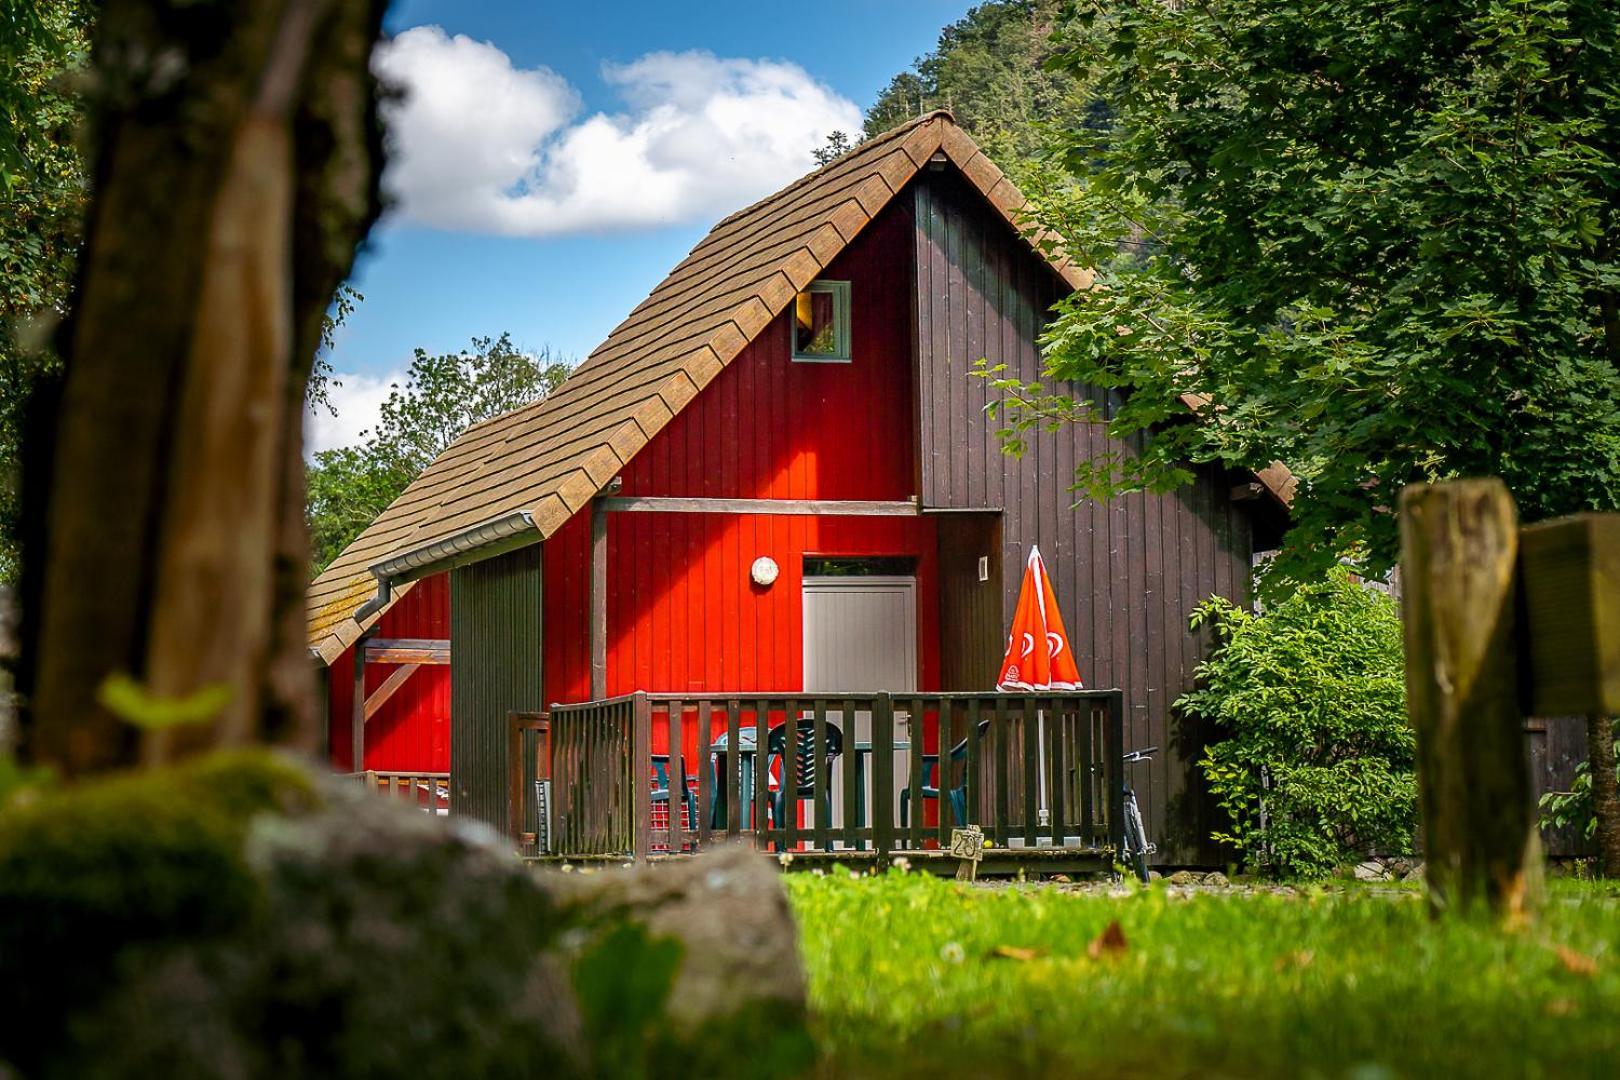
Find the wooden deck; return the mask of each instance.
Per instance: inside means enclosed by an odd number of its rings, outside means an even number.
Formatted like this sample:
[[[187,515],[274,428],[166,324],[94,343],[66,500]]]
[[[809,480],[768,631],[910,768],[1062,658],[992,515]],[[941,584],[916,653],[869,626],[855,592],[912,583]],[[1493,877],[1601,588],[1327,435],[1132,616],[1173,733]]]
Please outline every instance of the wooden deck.
[[[1116,869],[1115,849],[1109,846],[1093,848],[987,848],[976,872],[979,879],[989,878],[1065,874],[1112,874]],[[874,851],[840,851],[802,850],[793,852],[791,859],[784,860],[780,853],[762,852],[761,857],[768,858],[788,872],[826,871],[839,866],[860,873],[882,870],[903,857],[911,870],[948,878],[957,874],[958,860],[939,848],[916,851],[896,851],[883,856]],[[568,856],[553,854],[525,854],[523,860],[533,865],[556,866],[560,865],[618,867],[633,862],[623,855]],[[691,858],[691,851],[678,854],[654,853],[640,861],[651,864]]]
[[[956,869],[944,853],[954,827],[980,826],[989,844],[981,874],[1038,866],[1057,872],[1108,869],[1119,846],[1122,813],[1122,695],[1116,690],[1050,694],[733,694],[706,696],[638,693],[596,702],[555,706],[545,715],[514,715],[510,815],[513,835],[526,857],[578,862],[679,857],[720,843],[744,841],[773,854],[792,853],[791,865],[879,865],[903,855],[916,867]]]

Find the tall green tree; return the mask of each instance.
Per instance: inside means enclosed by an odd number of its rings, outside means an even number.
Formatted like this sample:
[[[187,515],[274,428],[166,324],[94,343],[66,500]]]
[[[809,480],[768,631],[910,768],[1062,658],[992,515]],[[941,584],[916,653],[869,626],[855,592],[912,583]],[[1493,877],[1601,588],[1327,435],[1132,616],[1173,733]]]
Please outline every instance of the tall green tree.
[[[28,398],[40,377],[61,367],[49,342],[52,329],[66,310],[81,234],[88,187],[77,135],[83,113],[78,86],[87,63],[90,5],[73,0],[0,0],[0,141],[0,581],[15,577],[20,448]]]
[[[307,519],[311,534],[313,570],[318,573],[369,524],[460,434],[473,424],[545,397],[565,380],[572,366],[545,349],[537,353],[522,352],[505,333],[496,338],[473,338],[467,351],[433,356],[417,348],[404,384],[394,386],[381,408],[377,426],[364,432],[361,445],[319,451],[307,471]]]
[[[1620,509],[1620,10],[1609,0],[1328,0],[1303,5],[1231,0],[1169,4],[1156,0],[1080,0],[1051,66],[1111,105],[1105,124],[1073,130],[1064,148],[1067,173],[1035,191],[1040,209],[1097,272],[1097,287],[1068,299],[1046,336],[1051,378],[1128,391],[1105,420],[1074,397],[1004,380],[1007,438],[1015,444],[1029,426],[1067,419],[1100,420],[1117,436],[1146,436],[1141,456],[1094,459],[1079,470],[1079,486],[1099,498],[1131,487],[1172,488],[1190,478],[1189,463],[1215,461],[1257,469],[1280,459],[1300,478],[1291,526],[1276,568],[1283,579],[1306,580],[1343,555],[1379,570],[1397,557],[1396,497],[1404,485],[1466,475],[1501,475],[1527,520],[1587,509]],[[1605,848],[1620,847],[1620,820],[1599,821]]]
[[[1193,461],[1256,467],[1284,460],[1301,480],[1281,570],[1303,580],[1342,554],[1387,567],[1397,555],[1396,495],[1406,483],[1491,473],[1507,480],[1525,519],[1620,505],[1620,12],[1607,0],[1330,0],[1301,6],[1234,0],[1169,5],[1156,0],[1078,3],[1051,66],[1111,105],[1105,123],[1068,132],[1065,174],[1035,192],[1041,210],[1096,271],[1098,287],[1067,300],[1047,335],[1050,377],[1129,391],[1105,422],[1116,436],[1152,434],[1140,458],[1091,461],[1077,479],[1093,495],[1183,483]],[[1004,382],[1009,437],[1052,419],[1102,420],[1082,401]]]
[[[100,5],[92,0],[0,0],[0,69],[7,73],[0,85],[0,303],[0,582],[16,579],[19,520],[18,470],[22,455],[23,432],[36,386],[61,372],[53,332],[68,309],[90,191],[82,151],[91,34]],[[332,334],[362,297],[344,284],[323,319],[323,343],[330,347]],[[316,357],[309,379],[308,398],[317,405],[325,405],[329,367],[324,353]]]
[[[1094,110],[1085,88],[1063,72],[1046,70],[1042,65],[1055,51],[1051,36],[1062,15],[1062,0],[996,0],[973,7],[962,19],[944,28],[935,49],[916,60],[912,68],[895,76],[866,113],[864,135],[876,136],[935,108],[951,108],[959,124],[1006,167],[1016,167],[1043,148],[1045,137],[1042,125],[1074,123]]]

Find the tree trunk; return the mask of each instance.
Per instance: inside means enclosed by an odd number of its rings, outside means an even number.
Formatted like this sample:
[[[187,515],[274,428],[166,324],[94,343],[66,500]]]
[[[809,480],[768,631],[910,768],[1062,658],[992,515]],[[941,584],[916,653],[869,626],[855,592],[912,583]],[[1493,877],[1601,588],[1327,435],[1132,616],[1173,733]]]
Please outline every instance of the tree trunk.
[[[1598,867],[1600,876],[1607,878],[1620,878],[1620,794],[1617,790],[1613,720],[1603,715],[1592,715],[1587,717],[1587,735],[1589,751],[1589,764],[1598,850]]]
[[[1429,897],[1436,910],[1487,909],[1512,919],[1522,917],[1534,895],[1539,863],[1534,805],[1518,689],[1514,634],[1518,526],[1512,498],[1500,479],[1409,486],[1401,497],[1402,564],[1408,707],[1417,735],[1418,773]]]
[[[302,614],[307,542],[303,529],[302,400],[324,310],[378,211],[377,182],[382,163],[369,51],[379,32],[384,0],[229,0],[179,9],[155,0],[108,0],[101,9],[94,44],[94,191],[73,314],[63,332],[64,382],[30,448],[25,491],[32,528],[24,547],[26,754],[70,776],[214,747],[271,741],[313,749],[316,724]],[[103,703],[101,691],[112,674],[128,674],[155,700],[182,701],[214,686],[229,689],[225,705],[209,722],[144,731]]]

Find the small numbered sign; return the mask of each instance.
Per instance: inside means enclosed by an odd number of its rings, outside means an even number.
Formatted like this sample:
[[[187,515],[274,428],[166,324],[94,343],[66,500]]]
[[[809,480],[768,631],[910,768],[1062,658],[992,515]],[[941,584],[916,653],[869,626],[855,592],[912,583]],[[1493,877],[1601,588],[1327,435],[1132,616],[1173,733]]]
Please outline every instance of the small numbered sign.
[[[954,857],[978,862],[983,856],[983,830],[976,826],[971,826],[966,828],[957,828],[952,830],[950,851]]]

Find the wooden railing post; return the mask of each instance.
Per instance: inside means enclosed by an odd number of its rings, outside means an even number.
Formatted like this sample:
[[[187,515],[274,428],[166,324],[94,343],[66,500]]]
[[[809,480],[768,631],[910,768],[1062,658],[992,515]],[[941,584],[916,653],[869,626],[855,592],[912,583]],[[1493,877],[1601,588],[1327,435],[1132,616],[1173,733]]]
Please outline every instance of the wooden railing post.
[[[701,849],[709,844],[712,830],[712,814],[715,800],[714,779],[715,772],[712,754],[712,705],[707,699],[700,699],[697,704],[697,719],[698,757],[696,765],[697,783],[697,820],[694,824],[697,830],[697,847]]]
[[[366,645],[371,635],[368,630],[359,637],[352,648],[353,664],[353,675],[350,730],[352,765],[354,772],[364,772],[365,724],[365,665]]]
[[[1480,479],[1406,488],[1400,498],[1408,711],[1416,730],[1418,772],[1429,895],[1435,909],[1471,910],[1482,906],[1514,919],[1525,912],[1539,868],[1538,845],[1518,683],[1519,658],[1514,647],[1518,526],[1512,498],[1500,479]]]
[[[685,843],[682,816],[686,798],[683,713],[685,704],[678,699],[670,702],[667,707],[668,727],[668,825],[667,848],[672,855],[683,851]]]
[[[754,790],[752,794],[753,816],[753,833],[755,844],[762,850],[767,849],[770,817],[768,735],[771,702],[767,697],[754,698],[755,748],[753,770]]]
[[[630,801],[632,816],[632,856],[638,860],[643,859],[650,853],[652,836],[650,775],[652,770],[651,751],[651,706],[646,692],[638,692],[633,695],[631,712]]]
[[[875,696],[872,709],[872,747],[873,769],[870,817],[873,828],[873,846],[878,858],[885,859],[891,854],[894,844],[895,808],[894,787],[895,728],[892,696],[885,692]]]

